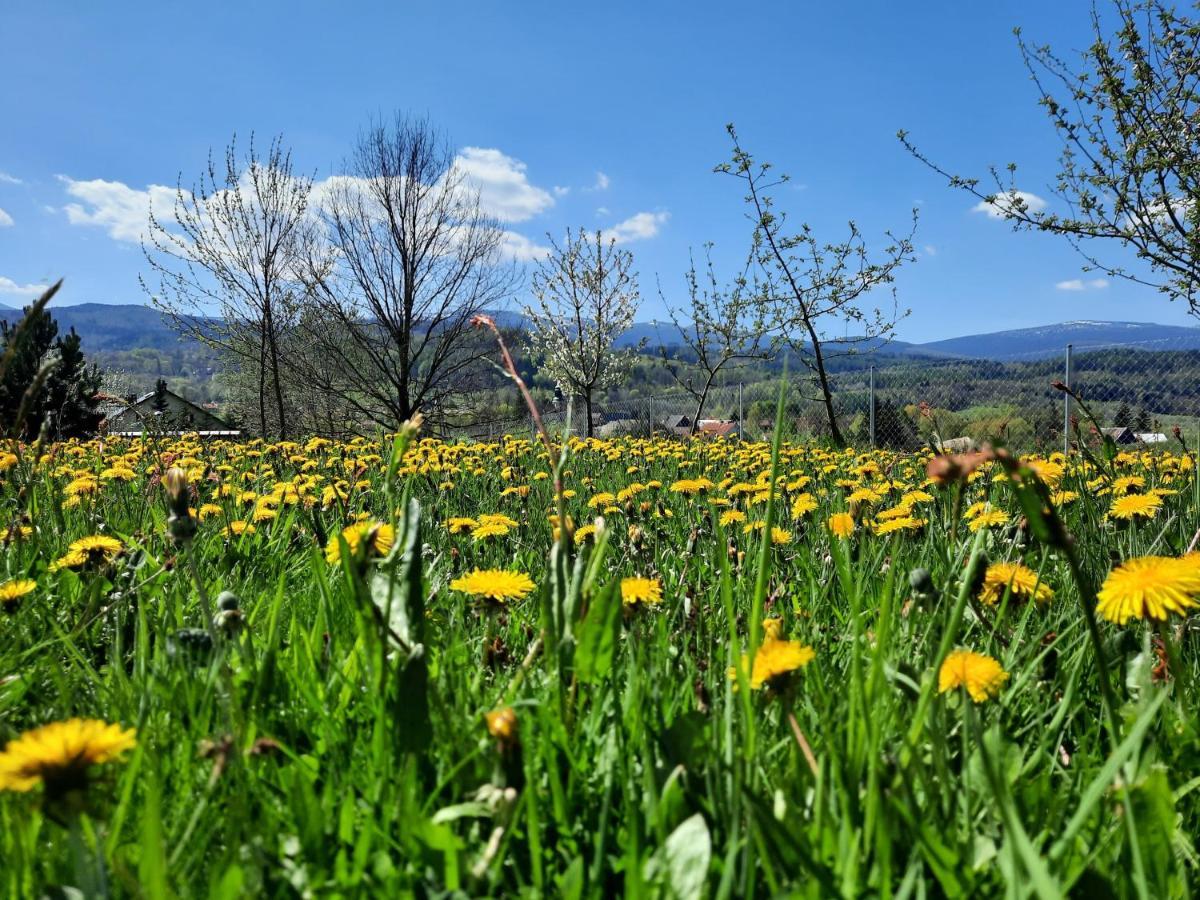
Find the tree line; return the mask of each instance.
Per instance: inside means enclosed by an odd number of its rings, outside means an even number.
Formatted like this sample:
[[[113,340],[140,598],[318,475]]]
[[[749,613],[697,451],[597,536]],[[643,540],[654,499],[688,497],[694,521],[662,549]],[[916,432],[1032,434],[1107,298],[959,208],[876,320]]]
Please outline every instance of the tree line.
[[[482,203],[451,142],[429,120],[402,115],[364,127],[337,172],[321,181],[299,169],[281,137],[264,146],[233,140],[189,183],[180,176],[171,210],[150,210],[142,286],[174,326],[219,352],[239,419],[265,437],[362,433],[395,426],[419,412],[436,425],[480,414],[481,397],[492,403],[502,378],[488,362],[492,347],[471,325],[477,315],[518,307],[530,324],[525,347],[543,377],[583,406],[590,434],[594,401],[628,372],[630,351],[617,349],[616,340],[633,321],[642,298],[632,252],[613,235],[586,229],[569,230],[525,270],[505,253],[508,233]],[[1060,235],[1082,254],[1085,267],[1150,285],[1198,312],[1200,194],[1200,23],[1158,0],[1114,0],[1111,17],[1092,9],[1094,39],[1075,68],[1048,47],[1017,39],[1040,102],[1063,145],[1055,188],[1067,213],[1031,208],[1016,181],[1016,166],[992,170],[993,185],[948,171],[930,159],[903,130],[899,138],[916,158],[1020,228]],[[712,388],[745,367],[781,356],[798,364],[793,376],[823,409],[831,442],[845,444],[832,397],[840,357],[887,343],[904,315],[893,291],[897,272],[914,261],[915,210],[910,228],[888,232],[873,250],[854,221],[832,238],[788,217],[777,190],[788,178],[752,155],[730,124],[730,156],[714,170],[738,183],[748,224],[742,265],[727,278],[717,273],[709,243],[684,273],[680,303],[658,288],[685,345],[660,351],[667,372],[693,399],[699,421]],[[22,363],[2,399],[17,407],[51,350],[41,336],[35,365]],[[84,394],[88,376],[70,369],[78,343],[67,336],[53,350]],[[1128,267],[1104,251],[1109,246],[1125,247],[1141,264]],[[15,332],[2,334],[6,357],[22,351]]]
[[[591,434],[593,400],[620,380],[637,348],[617,349],[616,339],[632,325],[642,297],[632,252],[604,231],[570,228],[525,270],[505,255],[507,234],[458,163],[455,148],[429,120],[401,115],[365,127],[336,175],[321,181],[299,170],[282,139],[240,147],[236,138],[187,186],[180,178],[171,210],[151,210],[142,287],[179,331],[221,352],[240,417],[262,435],[279,438],[311,433],[347,434],[394,427],[419,411],[435,425],[471,415],[479,399],[497,386],[491,343],[471,325],[476,316],[519,307],[529,327],[521,340],[541,375],[582,407]],[[698,420],[712,386],[739,366],[789,347],[811,372],[815,389],[829,407],[835,439],[841,441],[830,400],[826,328],[853,322],[865,341],[887,338],[899,317],[894,308],[866,310],[864,296],[892,282],[896,268],[912,259],[912,236],[889,237],[875,259],[854,223],[839,242],[821,242],[807,224],[786,231],[786,214],[777,209],[772,189],[785,182],[748,154],[731,126],[732,158],[716,170],[741,180],[751,214],[745,270],[728,283],[720,282],[709,259],[703,280],[693,264],[684,277],[687,303],[666,303],[684,335],[684,346],[663,351],[669,372],[695,399]]]

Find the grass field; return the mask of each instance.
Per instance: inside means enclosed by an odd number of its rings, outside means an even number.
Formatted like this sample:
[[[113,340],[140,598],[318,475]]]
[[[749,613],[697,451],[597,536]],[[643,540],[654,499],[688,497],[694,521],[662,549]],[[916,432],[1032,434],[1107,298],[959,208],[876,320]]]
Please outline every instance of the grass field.
[[[446,444],[406,432],[393,441],[204,444],[191,440],[76,442],[0,452],[0,745],[0,896],[32,897],[69,884],[89,895],[215,897],[435,896],[1188,897],[1196,877],[1200,798],[1196,633],[1186,616],[1200,595],[1200,563],[1186,554],[1200,519],[1200,487],[1189,451],[1020,460],[989,454],[956,459],[768,444],[624,439]]]

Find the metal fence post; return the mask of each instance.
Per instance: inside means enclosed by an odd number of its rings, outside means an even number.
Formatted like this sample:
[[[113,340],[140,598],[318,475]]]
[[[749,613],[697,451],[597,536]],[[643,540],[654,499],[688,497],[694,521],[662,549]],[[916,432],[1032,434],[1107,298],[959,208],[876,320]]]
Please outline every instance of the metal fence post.
[[[1071,415],[1071,396],[1069,392],[1064,392],[1064,426],[1063,449],[1064,455],[1069,453],[1070,447]],[[1067,344],[1065,354],[1065,378],[1064,383],[1068,389],[1072,387],[1072,344]]]
[[[875,366],[872,364],[869,371],[869,430],[870,444],[873,449],[876,445],[876,421],[875,398]]]
[[[648,397],[649,417],[649,436],[653,437],[655,429],[654,400],[654,395],[652,394]]]

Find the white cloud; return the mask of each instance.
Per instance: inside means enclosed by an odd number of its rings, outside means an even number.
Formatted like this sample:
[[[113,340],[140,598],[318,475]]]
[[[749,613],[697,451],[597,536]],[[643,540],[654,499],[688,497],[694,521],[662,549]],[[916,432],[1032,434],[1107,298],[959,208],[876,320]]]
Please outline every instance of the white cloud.
[[[1017,190],[999,193],[990,203],[982,200],[972,208],[971,212],[981,212],[995,219],[1002,219],[1018,205],[1017,200],[1023,204],[1023,211],[1027,213],[1037,213],[1046,209],[1047,201],[1033,193]]]
[[[15,185],[19,185],[24,184],[22,180],[5,172],[0,171],[0,183],[3,183]]]
[[[1103,278],[1098,278],[1085,280],[1077,278],[1057,282],[1055,286],[1058,290],[1076,292],[1106,289],[1109,285],[1109,281]]]
[[[517,262],[532,262],[545,257],[551,252],[551,248],[537,244],[532,240],[525,236],[512,231],[504,231],[500,247],[500,252],[503,257]]]
[[[601,171],[597,170],[595,180],[592,186],[583,190],[594,192],[599,191],[604,191],[608,189],[611,183],[609,176]]]
[[[927,255],[932,257],[937,255],[938,251],[936,246],[928,244],[924,246],[924,250]]]
[[[610,215],[610,211],[607,207],[601,206],[596,209],[595,214],[598,216],[606,216]]]
[[[2,208],[0,208],[0,227],[10,227],[14,225],[14,221],[10,214],[9,214]]]
[[[156,216],[163,222],[172,221],[176,189],[160,185],[150,185],[144,190],[138,190],[120,182],[98,179],[79,181],[60,175],[59,179],[66,187],[67,194],[79,201],[63,206],[69,222],[74,225],[103,227],[114,240],[139,242],[147,229],[149,213],[152,205]]]
[[[470,185],[479,192],[481,205],[486,213],[502,221],[517,222],[532,218],[554,205],[554,198],[546,191],[529,183],[526,174],[526,165],[494,148],[465,147],[457,156],[455,163]]]
[[[563,186],[555,185],[553,188],[553,192],[556,197],[562,197],[568,195],[571,189],[569,186]]]
[[[40,284],[28,284],[22,285],[4,276],[0,276],[0,294],[5,295],[10,295],[25,298],[34,298],[39,296],[47,290],[48,286]]]
[[[654,213],[648,212],[640,212],[604,231],[604,238],[614,240],[617,244],[655,237],[669,218],[669,212],[663,211]]]

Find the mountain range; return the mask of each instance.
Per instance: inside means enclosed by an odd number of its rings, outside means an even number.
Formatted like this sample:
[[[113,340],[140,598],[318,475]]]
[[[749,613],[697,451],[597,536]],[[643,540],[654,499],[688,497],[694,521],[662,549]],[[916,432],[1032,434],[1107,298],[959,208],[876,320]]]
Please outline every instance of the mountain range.
[[[1069,343],[1076,350],[1121,346],[1150,350],[1200,350],[1200,327],[1171,326],[1152,323],[1078,320],[1048,325],[963,336],[923,343],[892,341],[884,346],[861,345],[859,350],[874,349],[879,355],[911,357],[972,358],[999,360],[1028,360],[1061,355]],[[97,352],[148,349],[168,351],[179,347],[180,339],[164,315],[150,306],[86,303],[52,309],[62,331],[73,328],[81,335],[85,351]],[[649,349],[681,344],[679,327],[668,321],[637,322],[617,340],[618,347],[644,346]],[[529,325],[523,314],[505,311],[494,315],[501,326],[518,330]],[[0,320],[17,321],[21,311],[0,305]]]

